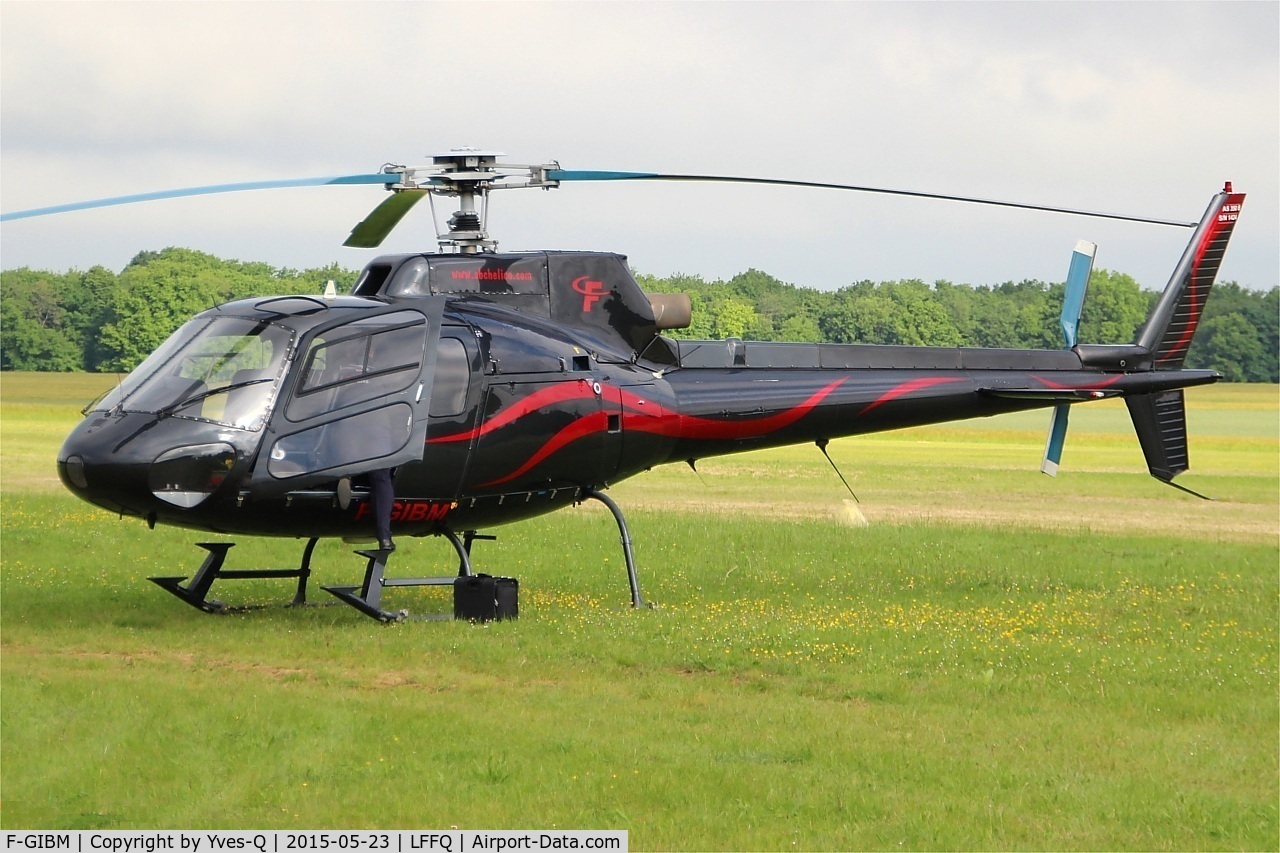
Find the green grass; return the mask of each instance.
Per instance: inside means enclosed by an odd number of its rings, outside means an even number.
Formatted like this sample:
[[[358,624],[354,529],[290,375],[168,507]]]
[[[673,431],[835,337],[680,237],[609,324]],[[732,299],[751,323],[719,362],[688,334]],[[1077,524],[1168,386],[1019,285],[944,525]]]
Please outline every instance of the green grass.
[[[343,606],[266,607],[213,618],[184,606],[144,580],[148,575],[192,573],[201,535],[119,520],[63,494],[47,470],[78,405],[94,395],[86,378],[6,375],[0,381],[0,550],[0,820],[6,828],[554,827],[627,829],[634,849],[1275,849],[1280,846],[1277,673],[1279,459],[1275,386],[1216,387],[1192,396],[1194,486],[1221,499],[1207,504],[1154,482],[1106,407],[1074,409],[1063,474],[1054,481],[1036,472],[1047,417],[847,440],[831,444],[870,525],[850,526],[848,494],[813,447],[738,456],[657,470],[612,490],[630,516],[644,590],[657,609],[630,611],[616,528],[595,504],[499,530],[498,542],[477,544],[477,568],[521,579],[520,620],[480,626],[444,620],[381,626]],[[356,582],[362,565],[344,545],[328,541],[317,548],[314,585]],[[296,561],[301,542],[243,540],[231,553],[236,566],[282,566]],[[218,588],[227,601],[268,604],[289,598],[289,581],[257,581]],[[404,541],[392,567],[448,566],[450,550],[439,540]],[[396,591],[387,600],[419,614],[446,613],[452,604],[441,590]]]

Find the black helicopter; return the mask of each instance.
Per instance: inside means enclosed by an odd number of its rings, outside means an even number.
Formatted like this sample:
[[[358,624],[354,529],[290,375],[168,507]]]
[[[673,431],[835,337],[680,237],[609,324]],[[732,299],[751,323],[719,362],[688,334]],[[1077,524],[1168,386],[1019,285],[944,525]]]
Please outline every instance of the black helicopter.
[[[57,455],[58,475],[76,496],[121,515],[226,535],[285,536],[308,539],[297,569],[224,570],[229,542],[199,543],[209,553],[195,576],[151,579],[195,607],[215,613],[226,606],[207,595],[216,579],[297,577],[296,603],[304,602],[312,552],[320,537],[373,538],[372,498],[360,475],[397,467],[392,523],[398,536],[444,535],[459,555],[458,577],[472,575],[471,546],[482,530],[594,499],[606,505],[619,525],[633,605],[643,604],[624,513],[604,492],[610,485],[660,464],[802,442],[826,443],[838,437],[1037,408],[1054,409],[1042,470],[1057,472],[1071,403],[1124,397],[1152,475],[1167,484],[1188,467],[1183,388],[1217,381],[1214,371],[1183,369],[1184,360],[1245,196],[1225,185],[1198,222],[1182,223],[961,197],[789,180],[562,170],[558,165],[502,166],[497,154],[466,149],[437,156],[429,168],[385,167],[377,174],[194,188],[5,214],[4,219],[200,193],[315,184],[382,184],[393,193],[353,230],[346,246],[376,247],[418,200],[436,195],[460,199],[437,253],[379,255],[365,266],[349,295],[255,297],[223,304],[192,317],[115,388],[90,406]],[[1028,350],[677,340],[662,333],[690,323],[687,295],[642,293],[621,254],[575,251],[498,252],[482,217],[491,190],[599,180],[712,180],[880,192],[1188,226],[1195,232],[1157,304],[1133,344],[1080,345],[1075,335],[1095,247],[1082,241],[1072,257],[1062,320],[1066,349]],[[326,589],[373,618],[391,622],[401,615],[381,609],[383,588],[449,582],[456,578],[387,578],[387,549],[358,551],[369,560],[362,585]]]

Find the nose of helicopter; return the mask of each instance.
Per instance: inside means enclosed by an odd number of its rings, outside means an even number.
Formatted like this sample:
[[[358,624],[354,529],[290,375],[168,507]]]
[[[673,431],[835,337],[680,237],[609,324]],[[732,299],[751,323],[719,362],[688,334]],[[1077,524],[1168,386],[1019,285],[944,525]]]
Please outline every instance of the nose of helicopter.
[[[57,457],[57,473],[67,489],[88,502],[121,514],[146,516],[157,511],[195,508],[210,498],[226,481],[243,455],[233,445],[214,436],[179,434],[154,416],[89,417],[66,438]]]
[[[143,515],[145,510],[138,498],[142,496],[137,487],[137,472],[143,463],[131,453],[113,454],[101,424],[91,425],[92,418],[78,426],[65,440],[57,456],[57,472],[64,486],[79,498],[114,512],[130,515]]]

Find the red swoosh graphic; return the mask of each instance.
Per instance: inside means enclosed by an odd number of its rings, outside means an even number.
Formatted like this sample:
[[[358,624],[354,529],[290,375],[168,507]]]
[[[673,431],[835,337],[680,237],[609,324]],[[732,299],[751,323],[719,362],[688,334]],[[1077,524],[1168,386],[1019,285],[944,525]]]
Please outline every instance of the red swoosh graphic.
[[[674,437],[709,439],[724,439],[756,437],[790,425],[808,413],[845,381],[847,377],[830,383],[793,408],[766,417],[742,421],[725,421],[694,416],[684,416],[675,411],[623,389],[608,385],[602,385],[602,396],[634,414],[645,415],[646,421],[628,420],[628,429]],[[480,427],[464,432],[429,439],[428,443],[457,442],[481,436],[507,425],[524,416],[560,402],[594,396],[594,391],[585,380],[576,380],[542,389],[522,399],[488,420]]]
[[[607,428],[607,416],[604,411],[592,413],[576,420],[558,432],[549,440],[522,465],[507,476],[479,485],[488,486],[501,484],[516,478],[529,470],[552,454],[568,444],[578,439]]]
[[[524,416],[558,403],[574,399],[588,398],[594,396],[594,392],[586,380],[575,380],[546,387],[523,398],[487,420],[480,427],[464,432],[427,439],[429,444],[469,440],[486,434],[507,425]]]
[[[958,377],[925,377],[903,383],[886,392],[859,412],[859,417],[883,404],[902,397],[916,391],[942,384],[963,381]]]
[[[771,416],[744,421],[724,421],[702,417],[686,416],[625,390],[607,385],[602,386],[602,396],[634,414],[645,415],[644,419],[627,420],[627,429],[673,437],[704,439],[729,439],[758,437],[790,425],[804,416],[846,381],[846,377],[830,383],[796,406]],[[593,396],[595,391],[584,379],[544,388],[519,401],[492,418],[479,428],[429,440],[435,442],[468,440],[514,422],[521,417],[559,402]],[[559,431],[512,473],[480,485],[493,486],[515,479],[573,441],[608,428],[608,412],[598,411],[579,417]]]
[[[1059,383],[1034,374],[1032,378],[1041,383],[1048,388],[1052,390],[1093,390],[1107,387],[1125,378],[1121,375],[1116,375],[1100,381],[1082,385],[1072,385]]]
[[[664,409],[660,418],[654,423],[635,422],[629,421],[627,426],[633,430],[683,438],[716,440],[723,439],[753,438],[768,434],[798,421],[847,380],[847,376],[831,383],[816,392],[797,406],[767,417],[741,421],[728,421],[692,416],[682,416]]]

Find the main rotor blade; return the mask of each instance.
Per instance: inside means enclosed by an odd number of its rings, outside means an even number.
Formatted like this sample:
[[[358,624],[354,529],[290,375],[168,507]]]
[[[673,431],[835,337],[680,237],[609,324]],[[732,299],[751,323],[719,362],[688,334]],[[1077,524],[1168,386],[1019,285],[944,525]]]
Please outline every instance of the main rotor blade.
[[[377,173],[235,183],[203,186],[114,197],[0,214],[0,222],[87,209],[182,197],[252,190],[331,185],[376,184],[388,185],[397,183],[403,177],[399,174]]]
[[[611,171],[569,170],[556,170],[546,171],[546,179],[550,181],[637,181],[644,180],[734,183],[832,189],[962,202],[1068,214],[1125,221],[1193,228],[1199,223],[1109,213],[981,198],[864,186],[779,179],[729,176],[669,174]]]
[[[379,246],[389,233],[418,201],[430,191],[422,189],[397,191],[382,202],[363,220],[354,227],[350,235],[342,244],[347,247],[372,248]]]

